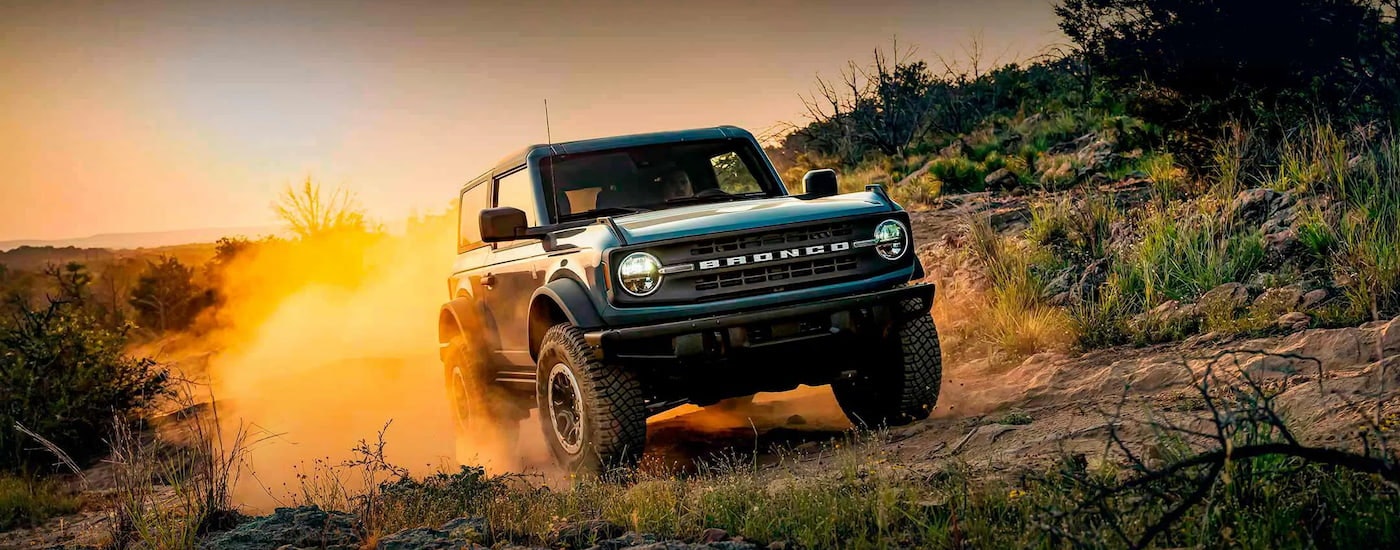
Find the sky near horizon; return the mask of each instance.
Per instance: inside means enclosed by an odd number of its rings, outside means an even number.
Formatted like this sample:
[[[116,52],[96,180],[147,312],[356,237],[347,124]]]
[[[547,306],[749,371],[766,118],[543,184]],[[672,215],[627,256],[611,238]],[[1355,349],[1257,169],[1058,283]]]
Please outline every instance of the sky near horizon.
[[[281,189],[306,177],[353,190],[373,218],[389,220],[445,207],[462,184],[516,148],[546,140],[542,100],[548,98],[554,140],[733,123],[759,133],[782,122],[804,122],[802,101],[817,75],[835,76],[848,59],[867,60],[875,47],[914,45],[920,58],[963,59],[968,42],[978,36],[989,59],[1022,60],[1063,42],[1048,0],[912,1],[790,1],[400,2],[0,1],[0,240],[72,238],[94,234],[274,224],[270,203]]]

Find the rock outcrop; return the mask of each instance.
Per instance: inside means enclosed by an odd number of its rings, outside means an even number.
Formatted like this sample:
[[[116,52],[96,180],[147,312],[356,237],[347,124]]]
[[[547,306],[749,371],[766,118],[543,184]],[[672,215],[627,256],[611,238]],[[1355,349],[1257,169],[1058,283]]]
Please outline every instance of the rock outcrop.
[[[225,532],[215,534],[207,538],[200,547],[208,549],[235,550],[298,549],[309,548],[331,550],[358,550],[362,545],[362,537],[357,527],[357,520],[353,514],[334,511],[324,511],[314,505],[292,508],[277,508],[272,515],[256,518]]]

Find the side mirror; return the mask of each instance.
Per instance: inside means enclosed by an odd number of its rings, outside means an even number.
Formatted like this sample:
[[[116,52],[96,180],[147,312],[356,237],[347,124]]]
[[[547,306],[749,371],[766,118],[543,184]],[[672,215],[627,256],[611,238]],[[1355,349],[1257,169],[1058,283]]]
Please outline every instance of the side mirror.
[[[816,198],[831,196],[838,194],[838,184],[836,172],[831,169],[820,169],[810,171],[805,174],[803,180],[804,191],[806,195]]]
[[[521,209],[510,207],[487,208],[480,212],[479,223],[482,242],[497,242],[510,241],[522,238],[527,238],[528,222],[525,214]]]

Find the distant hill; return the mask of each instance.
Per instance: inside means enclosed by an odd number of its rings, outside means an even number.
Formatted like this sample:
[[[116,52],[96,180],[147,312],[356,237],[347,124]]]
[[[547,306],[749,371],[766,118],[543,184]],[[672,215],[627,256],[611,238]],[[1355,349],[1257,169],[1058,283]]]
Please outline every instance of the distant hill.
[[[22,240],[0,241],[0,251],[12,250],[23,246],[64,248],[71,247],[86,249],[125,249],[152,248],[194,243],[210,243],[227,236],[242,236],[253,238],[265,235],[275,235],[282,232],[278,226],[249,226],[245,227],[208,228],[168,231],[101,234],[78,238],[47,240]]]
[[[82,263],[94,272],[101,272],[109,264],[126,259],[149,260],[153,261],[164,256],[173,257],[187,265],[200,266],[214,256],[215,246],[212,242],[204,242],[160,247],[128,249],[57,247],[46,246],[40,247],[22,246],[18,248],[0,252],[0,264],[10,269],[28,271],[39,271],[49,264],[62,265],[71,262]]]

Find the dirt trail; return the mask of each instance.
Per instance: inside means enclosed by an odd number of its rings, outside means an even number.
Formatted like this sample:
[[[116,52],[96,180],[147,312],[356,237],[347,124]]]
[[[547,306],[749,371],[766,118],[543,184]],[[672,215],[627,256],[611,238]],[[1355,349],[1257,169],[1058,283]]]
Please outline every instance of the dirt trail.
[[[1277,402],[1312,440],[1343,445],[1363,420],[1353,403],[1388,403],[1378,416],[1400,415],[1400,319],[1350,328],[1305,330],[1285,336],[1256,339],[1216,339],[1208,335],[1177,343],[1141,348],[1120,347],[1081,355],[1048,353],[1033,356],[1014,366],[996,365],[985,359],[946,364],[939,404],[930,419],[888,432],[884,449],[894,462],[913,471],[942,469],[950,459],[986,472],[1054,462],[1066,452],[1103,457],[1111,412],[1118,415],[1121,436],[1143,446],[1154,440],[1149,421],[1191,422],[1205,415],[1191,380],[1216,358],[1216,369],[1243,371],[1282,390]],[[674,463],[757,451],[760,464],[846,438],[849,428],[827,387],[804,388],[791,392],[761,395],[751,406],[731,410],[683,408],[652,419],[649,431],[651,454]],[[942,241],[971,215],[990,216],[993,226],[1004,232],[1023,229],[1029,218],[1025,199],[974,194],[951,198],[934,210],[910,213],[917,240],[925,247]]]
[[[1212,361],[1217,370],[1242,371],[1281,391],[1277,403],[1313,442],[1343,445],[1372,411],[1353,406],[1359,402],[1388,402],[1380,417],[1400,415],[1400,319],[1352,328],[1309,330],[1282,337],[1221,342],[1202,340],[1138,349],[1113,349],[1083,355],[1039,354],[1010,369],[989,367],[984,361],[948,366],[939,404],[929,420],[889,431],[884,444],[891,461],[914,472],[933,472],[952,460],[986,472],[1049,464],[1068,452],[1102,459],[1111,415],[1117,413],[1122,435],[1136,445],[1150,445],[1154,436],[1147,422],[1165,420],[1186,424],[1206,415],[1191,383]],[[837,416],[827,387],[763,395],[750,407],[731,411],[691,409],[652,422],[650,433],[653,454],[676,463],[757,452],[759,463],[769,463],[844,438],[850,425]]]

